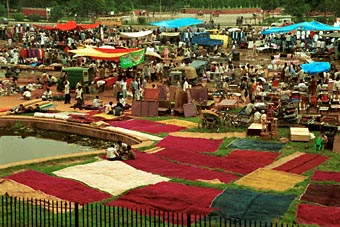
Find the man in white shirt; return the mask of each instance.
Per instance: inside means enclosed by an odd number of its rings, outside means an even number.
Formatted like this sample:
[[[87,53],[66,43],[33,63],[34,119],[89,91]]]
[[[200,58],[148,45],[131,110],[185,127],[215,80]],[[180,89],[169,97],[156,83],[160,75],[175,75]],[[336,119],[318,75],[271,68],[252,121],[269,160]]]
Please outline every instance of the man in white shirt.
[[[187,79],[186,78],[183,84],[183,91],[185,91],[189,88],[189,84]]]
[[[121,158],[117,151],[117,149],[115,145],[116,144],[111,144],[110,147],[108,147],[106,151],[107,151],[107,155],[106,156],[107,160],[111,161],[116,160],[121,160]]]
[[[31,98],[31,92],[28,90],[27,90],[23,92],[23,98],[26,100],[30,100]]]

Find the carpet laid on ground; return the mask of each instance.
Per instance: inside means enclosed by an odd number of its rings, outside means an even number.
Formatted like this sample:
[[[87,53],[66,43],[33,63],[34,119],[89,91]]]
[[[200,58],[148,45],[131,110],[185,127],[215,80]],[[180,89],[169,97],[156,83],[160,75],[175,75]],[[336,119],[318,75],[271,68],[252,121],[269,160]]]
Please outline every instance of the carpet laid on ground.
[[[244,175],[270,164],[278,157],[279,153],[273,152],[267,152],[244,150],[235,150],[230,153],[225,157],[219,157],[201,153],[174,150],[172,149],[165,149],[154,154],[155,155],[172,160],[193,165],[219,169],[227,171]]]
[[[299,204],[297,210],[297,215],[296,213],[297,220],[299,224],[306,224],[311,225],[313,224],[321,226],[334,227],[339,227],[340,225],[340,208],[338,207],[327,207],[314,205],[304,204]]]
[[[116,196],[128,190],[145,185],[153,184],[158,183],[164,181],[169,181],[168,178],[159,176],[136,169],[129,165],[123,162],[119,161],[111,161],[104,160],[95,162],[81,165],[72,166],[53,172],[55,175],[76,180],[84,183],[92,187],[109,193]]]
[[[293,153],[283,157],[280,157],[280,158],[276,160],[272,163],[265,167],[265,168],[272,169],[273,169],[284,164],[289,161],[294,159],[306,153],[300,152],[295,152]]]
[[[93,122],[102,121],[106,119],[102,117],[98,117],[93,115],[82,115],[74,114],[70,114],[68,119],[66,120],[70,122],[80,123],[89,124]]]
[[[272,142],[263,141],[259,141],[248,139],[237,139],[233,141],[227,146],[227,148],[243,150],[256,150],[269,151],[278,152],[282,149],[283,149],[285,145],[284,143]]]
[[[47,174],[31,170],[21,172],[5,177],[32,188],[35,190],[39,190],[45,193],[67,201],[76,202],[83,204],[95,202],[110,198],[112,195],[97,190],[89,187],[79,182],[73,180],[56,177],[48,175]]]
[[[335,185],[315,184],[309,184],[305,192],[301,197],[300,200],[306,201],[307,202],[314,203],[326,206],[333,206],[340,207],[340,185]]]
[[[210,205],[216,196],[222,192],[221,190],[194,186],[190,186],[173,182],[164,182],[135,189],[128,192],[126,194],[111,202],[106,205],[124,207],[132,209],[150,209],[154,210],[171,211],[186,214],[195,214],[208,215],[211,211]],[[178,219],[182,217],[174,217]]]
[[[179,131],[187,128],[184,127],[175,125],[165,124],[157,122],[147,120],[139,119],[131,119],[133,120],[121,121],[112,121],[111,120],[110,125],[116,127],[120,127],[133,130],[151,133],[156,134],[161,133],[165,133]]]
[[[46,194],[39,190],[35,190],[32,188],[20,183],[14,181],[9,179],[0,179],[0,195],[7,195],[13,197],[32,200],[36,200],[35,203],[47,209],[56,213],[59,213],[67,211],[70,209],[73,210],[74,208],[74,203],[69,202],[58,198],[54,196]],[[65,206],[69,209],[67,210],[61,208]],[[49,203],[43,202],[45,201],[49,201]]]
[[[223,140],[221,139],[217,140],[201,138],[178,137],[175,136],[167,136],[162,140],[154,146],[168,148],[172,150],[175,150],[179,152],[213,152],[217,151],[219,147]]]
[[[248,219],[259,222],[260,220],[264,225],[264,222],[271,223],[273,219],[277,219],[286,213],[291,203],[294,199],[294,195],[288,195],[268,193],[257,192],[248,190],[240,189],[227,189],[222,193],[216,197],[212,204],[212,206],[215,210],[211,213],[211,217],[216,217]]]
[[[340,172],[328,172],[316,170],[313,175],[311,179],[311,180],[316,181],[329,181],[340,182]]]
[[[137,159],[133,160],[128,160],[124,162],[128,164],[134,167],[134,168],[152,173],[174,178],[181,178],[189,180],[213,180],[217,179],[223,183],[228,183],[239,178],[232,174],[200,168],[196,166],[191,166],[183,164],[175,163],[168,160],[162,159],[155,155],[143,153],[141,152],[137,152]]]
[[[190,128],[194,128],[197,127],[198,124],[193,122],[177,119],[168,119],[159,121],[160,123],[167,124],[176,125],[182,127]]]
[[[264,168],[260,168],[236,181],[235,184],[249,187],[253,188],[257,190],[269,190],[281,192],[287,191],[295,186],[295,184],[299,183],[305,180],[307,177],[299,175],[278,171]]]
[[[297,174],[301,174],[314,168],[318,166],[327,160],[328,158],[325,156],[314,154],[304,154],[281,165],[273,169],[276,170],[293,173]]]

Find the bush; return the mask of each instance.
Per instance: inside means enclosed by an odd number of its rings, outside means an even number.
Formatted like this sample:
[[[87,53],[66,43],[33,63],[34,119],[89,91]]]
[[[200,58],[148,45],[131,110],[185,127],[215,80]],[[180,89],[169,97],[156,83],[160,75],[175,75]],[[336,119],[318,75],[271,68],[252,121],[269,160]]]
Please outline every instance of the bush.
[[[25,17],[22,13],[13,13],[12,16],[13,17],[15,21],[24,21]]]
[[[146,18],[144,17],[138,17],[137,20],[140,25],[142,25],[146,23]]]
[[[29,15],[28,18],[29,20],[34,22],[38,22],[41,18],[39,15],[33,14],[31,15]]]

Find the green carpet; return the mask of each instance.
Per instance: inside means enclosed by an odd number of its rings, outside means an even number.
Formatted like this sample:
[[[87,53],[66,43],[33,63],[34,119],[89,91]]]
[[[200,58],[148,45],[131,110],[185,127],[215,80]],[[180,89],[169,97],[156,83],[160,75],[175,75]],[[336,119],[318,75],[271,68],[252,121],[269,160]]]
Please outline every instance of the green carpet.
[[[227,189],[222,193],[216,197],[212,204],[212,208],[216,209],[209,215],[213,218],[221,218],[219,217],[228,218],[249,219],[258,222],[265,223],[265,222],[269,223],[276,219],[276,220],[286,213],[291,203],[295,197],[292,195],[287,195],[268,193],[255,192],[247,190],[239,189]]]

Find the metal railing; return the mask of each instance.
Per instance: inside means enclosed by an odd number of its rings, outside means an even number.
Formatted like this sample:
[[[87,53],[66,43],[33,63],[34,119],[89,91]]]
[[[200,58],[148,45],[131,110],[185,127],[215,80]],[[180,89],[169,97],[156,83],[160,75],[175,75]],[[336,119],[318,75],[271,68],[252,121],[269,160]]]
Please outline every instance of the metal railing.
[[[93,227],[97,226],[104,227],[177,227],[183,226],[214,227],[251,227],[280,226],[282,227],[297,226],[278,223],[262,223],[257,221],[245,220],[241,220],[237,218],[231,218],[227,219],[220,217],[183,213],[144,209],[135,209],[133,210],[120,207],[109,206],[97,203],[81,205],[77,203],[61,201],[63,202],[45,200],[10,197],[5,195],[0,197],[0,226],[3,227],[31,227],[41,227],[45,226],[52,227]]]

